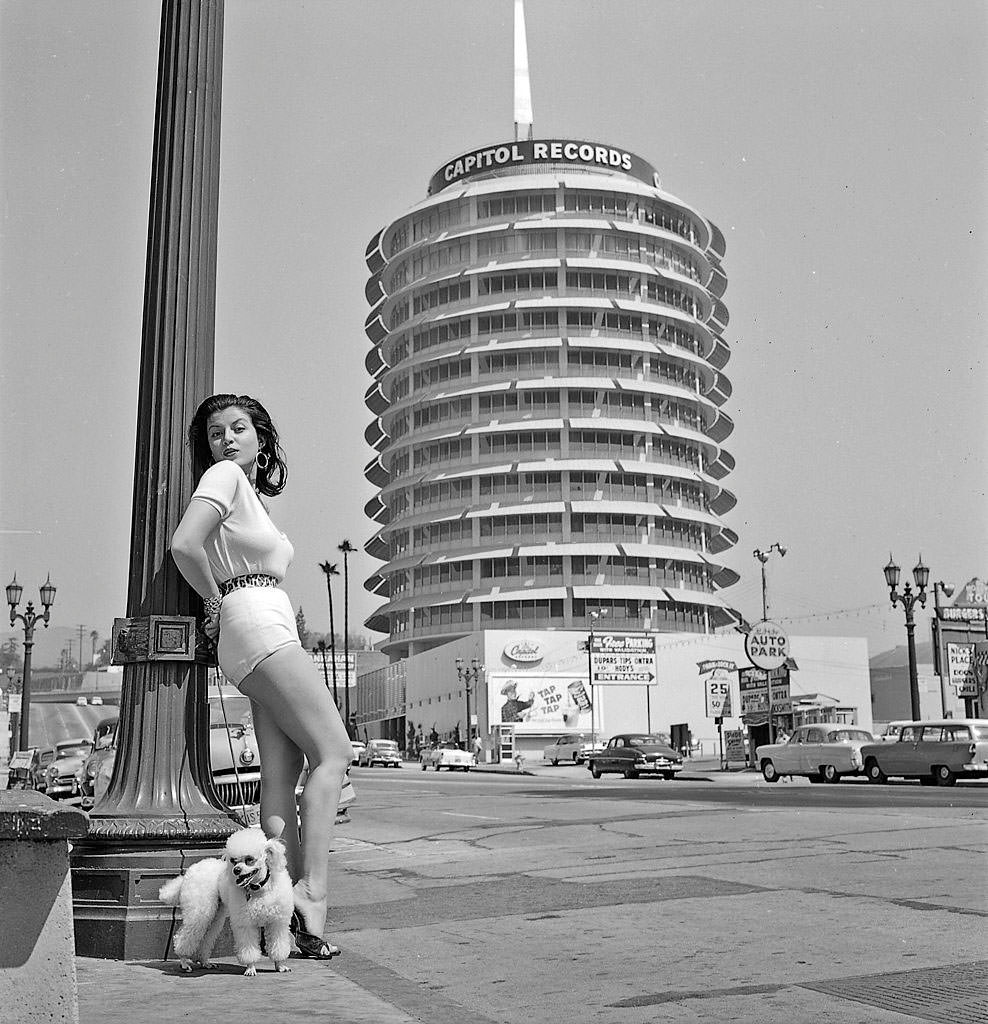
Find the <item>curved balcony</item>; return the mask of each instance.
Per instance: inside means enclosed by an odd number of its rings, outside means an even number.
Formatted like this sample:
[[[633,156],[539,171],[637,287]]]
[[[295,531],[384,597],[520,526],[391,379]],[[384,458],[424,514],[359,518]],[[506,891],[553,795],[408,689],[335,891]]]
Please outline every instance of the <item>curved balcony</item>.
[[[382,389],[380,382],[375,380],[370,386],[365,393],[364,400],[366,405],[375,415],[380,416],[388,410],[390,404]]]
[[[386,338],[389,332],[382,318],[381,313],[385,304],[385,300],[372,310],[365,321],[365,332],[372,343],[377,345]]]
[[[372,520],[381,524],[388,522],[387,514],[388,510],[380,494],[376,494],[365,504],[364,509],[365,514]]]
[[[369,446],[381,452],[386,447],[389,436],[384,430],[382,425],[380,419],[374,419],[365,429],[364,436],[365,440]]]
[[[387,260],[381,247],[382,240],[386,229],[382,228],[369,240],[365,250],[365,260],[369,269],[372,274],[377,274],[386,265]]]
[[[366,465],[364,471],[365,478],[374,485],[379,487],[383,487],[390,481],[390,474],[383,464],[381,457],[378,455]]]
[[[378,275],[370,278],[365,286],[365,297],[369,305],[375,306],[383,302],[389,296],[384,288],[382,280]]]

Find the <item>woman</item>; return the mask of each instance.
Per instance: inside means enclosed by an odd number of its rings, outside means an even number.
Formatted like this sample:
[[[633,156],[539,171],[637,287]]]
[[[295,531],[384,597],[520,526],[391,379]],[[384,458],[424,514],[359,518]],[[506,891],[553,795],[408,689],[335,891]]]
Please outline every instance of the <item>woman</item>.
[[[353,751],[335,703],[300,644],[292,604],[279,586],[295,553],[286,536],[275,528],[260,497],[280,495],[286,482],[287,468],[274,425],[262,405],[249,396],[213,395],[199,406],[189,428],[189,442],[196,489],[172,540],[172,555],[185,580],[203,598],[206,614],[204,631],[218,642],[218,661],[223,674],[251,699],[255,731],[261,758],[261,823],[268,836],[281,836],[286,846],[296,906],[293,928],[300,953],[327,960],[341,951],[322,940],[327,908],[327,879],[331,834],[344,776]],[[294,788],[306,759],[310,768],[298,806],[302,818],[300,838]]]

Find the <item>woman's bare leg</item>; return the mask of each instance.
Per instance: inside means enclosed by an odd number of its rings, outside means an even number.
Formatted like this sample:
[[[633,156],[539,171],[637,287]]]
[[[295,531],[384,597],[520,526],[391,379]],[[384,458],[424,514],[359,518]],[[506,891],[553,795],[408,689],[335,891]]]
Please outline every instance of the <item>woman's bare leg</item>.
[[[270,712],[257,701],[252,701],[252,714],[263,776],[260,805],[261,825],[267,837],[280,837],[285,845],[289,873],[294,883],[302,877],[303,871],[295,790],[304,762],[302,751],[279,727]]]
[[[257,666],[240,685],[241,691],[259,705],[264,719],[268,719],[306,756],[310,771],[300,800],[302,873],[295,886],[296,905],[305,920],[307,932],[321,936],[325,926],[328,862],[332,831],[345,772],[351,760],[352,748],[336,705],[310,659],[299,645],[277,650]],[[262,751],[262,781],[268,778]],[[283,763],[274,769],[288,776]]]

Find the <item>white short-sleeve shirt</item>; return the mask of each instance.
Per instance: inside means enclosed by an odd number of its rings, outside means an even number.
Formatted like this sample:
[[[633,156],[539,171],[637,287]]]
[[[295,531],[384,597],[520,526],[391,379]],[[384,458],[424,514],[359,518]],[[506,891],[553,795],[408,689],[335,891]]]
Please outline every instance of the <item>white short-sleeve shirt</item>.
[[[294,554],[293,546],[284,533],[277,530],[242,469],[232,461],[221,461],[212,465],[202,476],[192,498],[206,502],[219,512],[221,519],[204,544],[212,574],[217,583],[250,573],[262,573],[275,577],[279,582],[283,580]]]

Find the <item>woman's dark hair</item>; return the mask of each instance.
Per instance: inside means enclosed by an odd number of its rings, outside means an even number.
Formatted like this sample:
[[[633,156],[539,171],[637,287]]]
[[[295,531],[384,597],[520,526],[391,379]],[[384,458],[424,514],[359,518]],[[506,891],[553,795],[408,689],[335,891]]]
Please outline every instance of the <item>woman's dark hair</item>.
[[[191,457],[194,486],[214,462],[207,436],[208,419],[214,414],[233,407],[241,409],[248,414],[257,433],[261,457],[267,456],[267,466],[256,465],[255,487],[258,491],[267,496],[276,496],[282,492],[287,482],[288,471],[284,453],[280,446],[278,434],[268,413],[258,401],[248,395],[218,394],[209,397],[200,404],[194,415],[188,430],[188,441]]]

